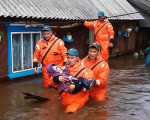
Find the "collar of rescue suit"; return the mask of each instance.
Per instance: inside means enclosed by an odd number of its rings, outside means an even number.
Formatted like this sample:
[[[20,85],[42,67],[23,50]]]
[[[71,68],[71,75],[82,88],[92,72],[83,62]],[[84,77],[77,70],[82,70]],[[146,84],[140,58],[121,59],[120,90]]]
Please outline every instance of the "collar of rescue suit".
[[[105,20],[101,22],[98,20],[96,21],[97,25],[97,27],[101,27],[103,25],[107,22],[109,22],[108,19],[105,19]]]
[[[98,22],[102,23],[110,22],[107,20],[109,19],[105,19],[101,22],[98,20]]]
[[[45,40],[44,38],[41,39],[45,42],[48,42],[54,40],[55,38],[55,36],[53,34],[49,40]]]
[[[69,70],[69,71],[73,71],[77,72],[79,70],[79,66],[81,66],[81,60],[79,58],[78,61],[74,66],[70,66],[67,64],[66,63],[66,68],[70,69]]]
[[[48,41],[43,38],[42,39],[43,42],[42,47],[43,49],[47,47],[48,46],[48,42],[54,41],[56,38],[54,35],[49,39],[51,40]]]
[[[98,57],[95,59],[90,59],[89,55],[88,57],[87,55],[87,59],[92,62],[95,62],[99,60],[103,60],[101,56],[99,54]]]

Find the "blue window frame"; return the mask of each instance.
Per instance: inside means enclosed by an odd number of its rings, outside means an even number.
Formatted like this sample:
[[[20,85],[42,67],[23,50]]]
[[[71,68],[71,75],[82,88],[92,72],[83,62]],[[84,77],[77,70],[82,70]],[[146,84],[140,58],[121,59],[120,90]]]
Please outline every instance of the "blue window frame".
[[[8,44],[8,76],[10,79],[19,77],[26,76],[34,74],[33,70],[33,66],[32,61],[34,49],[37,41],[41,38],[41,34],[42,28],[26,28],[25,25],[18,25],[6,24],[7,28]],[[40,74],[41,72],[41,68],[39,63],[39,67],[38,70]]]

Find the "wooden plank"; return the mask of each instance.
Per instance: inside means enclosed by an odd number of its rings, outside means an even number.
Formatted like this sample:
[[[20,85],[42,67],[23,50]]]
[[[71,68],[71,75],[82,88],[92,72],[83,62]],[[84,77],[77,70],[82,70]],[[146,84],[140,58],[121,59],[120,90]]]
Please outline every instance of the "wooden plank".
[[[41,101],[46,101],[51,99],[39,96],[32,94],[24,92],[21,92],[25,95],[24,98],[27,99],[35,99]]]

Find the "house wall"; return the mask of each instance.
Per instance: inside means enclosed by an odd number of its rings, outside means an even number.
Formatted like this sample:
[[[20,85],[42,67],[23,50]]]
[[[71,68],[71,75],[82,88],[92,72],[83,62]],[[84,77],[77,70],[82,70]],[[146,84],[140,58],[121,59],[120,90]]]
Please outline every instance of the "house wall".
[[[136,35],[139,33],[134,31],[136,30],[134,30],[137,25],[138,25],[138,21],[111,21],[112,24],[114,28],[115,34],[114,43],[114,47],[112,48],[110,48],[110,57],[114,57],[116,56],[125,54],[134,52],[135,50],[135,43],[137,42],[136,37]],[[131,32],[130,32],[128,37],[126,37],[124,36],[124,32],[126,28],[132,28]],[[121,35],[118,35],[118,30],[121,30]]]
[[[140,28],[137,34],[136,39],[135,50],[136,52],[140,52],[140,49],[144,51],[146,48],[150,46],[150,28]]]
[[[4,35],[1,39],[0,46],[0,79],[6,76],[7,76],[8,72],[8,48],[7,33],[7,29],[4,23],[0,23],[0,31],[4,33]]]
[[[120,55],[133,52],[134,51],[136,46],[138,46],[134,44],[138,42],[135,40],[139,38],[135,36],[139,33],[137,32],[134,31],[135,26],[139,23],[136,21],[111,21],[112,25],[114,26],[115,36],[114,43],[114,47],[112,48],[110,48],[110,57],[114,57]],[[67,33],[68,32],[70,32],[72,35],[74,41],[72,42],[65,42],[65,44],[68,49],[74,47],[72,48],[76,48],[79,52],[79,56],[81,59],[85,57],[88,53],[89,39],[90,38],[89,33],[90,35],[89,29],[88,29],[82,25],[79,26],[70,28],[63,28],[65,29],[59,28],[53,28],[54,33],[56,33],[56,36],[62,39]],[[0,31],[3,31],[5,34],[0,44],[0,78],[7,76],[8,72],[8,48],[7,33],[7,29],[4,23],[0,23]],[[129,35],[129,37],[124,37],[123,34],[123,28],[127,28],[128,27],[132,27],[133,29]],[[122,29],[122,34],[120,35],[118,35],[118,30],[119,30]]]
[[[79,57],[82,58],[86,56],[87,54],[88,48],[88,44],[89,30],[84,27],[85,26],[80,25],[80,26],[70,28],[62,29],[58,28],[60,29],[53,29],[54,32],[56,32],[56,36],[62,39],[63,37],[64,36],[68,33],[66,32],[70,32],[74,41],[72,42],[65,42],[65,46],[68,48],[66,49],[75,48],[77,49],[79,53]]]
[[[117,21],[117,20],[110,21],[112,24],[114,28],[115,33],[114,46],[113,48],[110,48],[110,57],[114,57],[120,55],[130,53],[135,51],[135,43],[137,42],[136,40],[136,36],[138,33],[139,32],[135,32],[134,29],[138,23],[138,21]],[[93,38],[89,34],[89,29],[88,29],[82,25],[79,26],[70,28],[63,29],[59,28],[60,29],[53,29],[54,32],[56,32],[56,36],[62,39],[63,36],[67,34],[67,32],[71,32],[72,36],[73,36],[74,42],[65,42],[65,44],[68,49],[73,47],[77,49],[79,51],[79,55],[81,59],[85,57],[88,53],[88,49],[89,43],[90,42],[89,37],[92,41]],[[127,38],[123,34],[126,28],[132,28],[132,30]],[[121,30],[122,34],[120,35],[118,35],[118,30]]]

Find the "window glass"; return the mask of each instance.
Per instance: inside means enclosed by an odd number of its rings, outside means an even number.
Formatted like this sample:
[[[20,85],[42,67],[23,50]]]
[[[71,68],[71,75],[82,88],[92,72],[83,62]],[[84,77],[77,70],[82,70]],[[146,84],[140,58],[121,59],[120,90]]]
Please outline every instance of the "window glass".
[[[33,61],[32,62],[33,58],[33,53],[35,49],[35,46],[37,42],[40,38],[40,33],[30,32],[32,33],[26,32],[22,32],[24,33],[12,33],[12,56],[13,62],[12,60],[13,68],[13,72],[19,71],[21,70],[32,69]],[[39,62],[39,67],[41,66]]]
[[[38,42],[39,39],[40,41],[40,34],[38,33],[34,33],[32,34],[33,38],[32,36],[33,40],[33,53],[35,51],[35,47],[37,42]],[[38,67],[42,66],[41,65],[40,62],[39,60]]]
[[[31,51],[31,34],[29,33],[24,33],[23,36],[23,69],[27,69],[32,68],[32,64]]]
[[[13,59],[13,71],[17,71],[22,69],[21,64],[22,60],[21,62],[21,52],[22,54],[21,49],[21,34],[13,34],[12,37],[12,49],[13,57],[12,55]]]
[[[40,41],[40,34],[38,33],[34,33],[31,35],[33,35],[32,39],[33,37],[33,53],[35,51],[35,47],[37,42],[38,42],[39,39]]]

